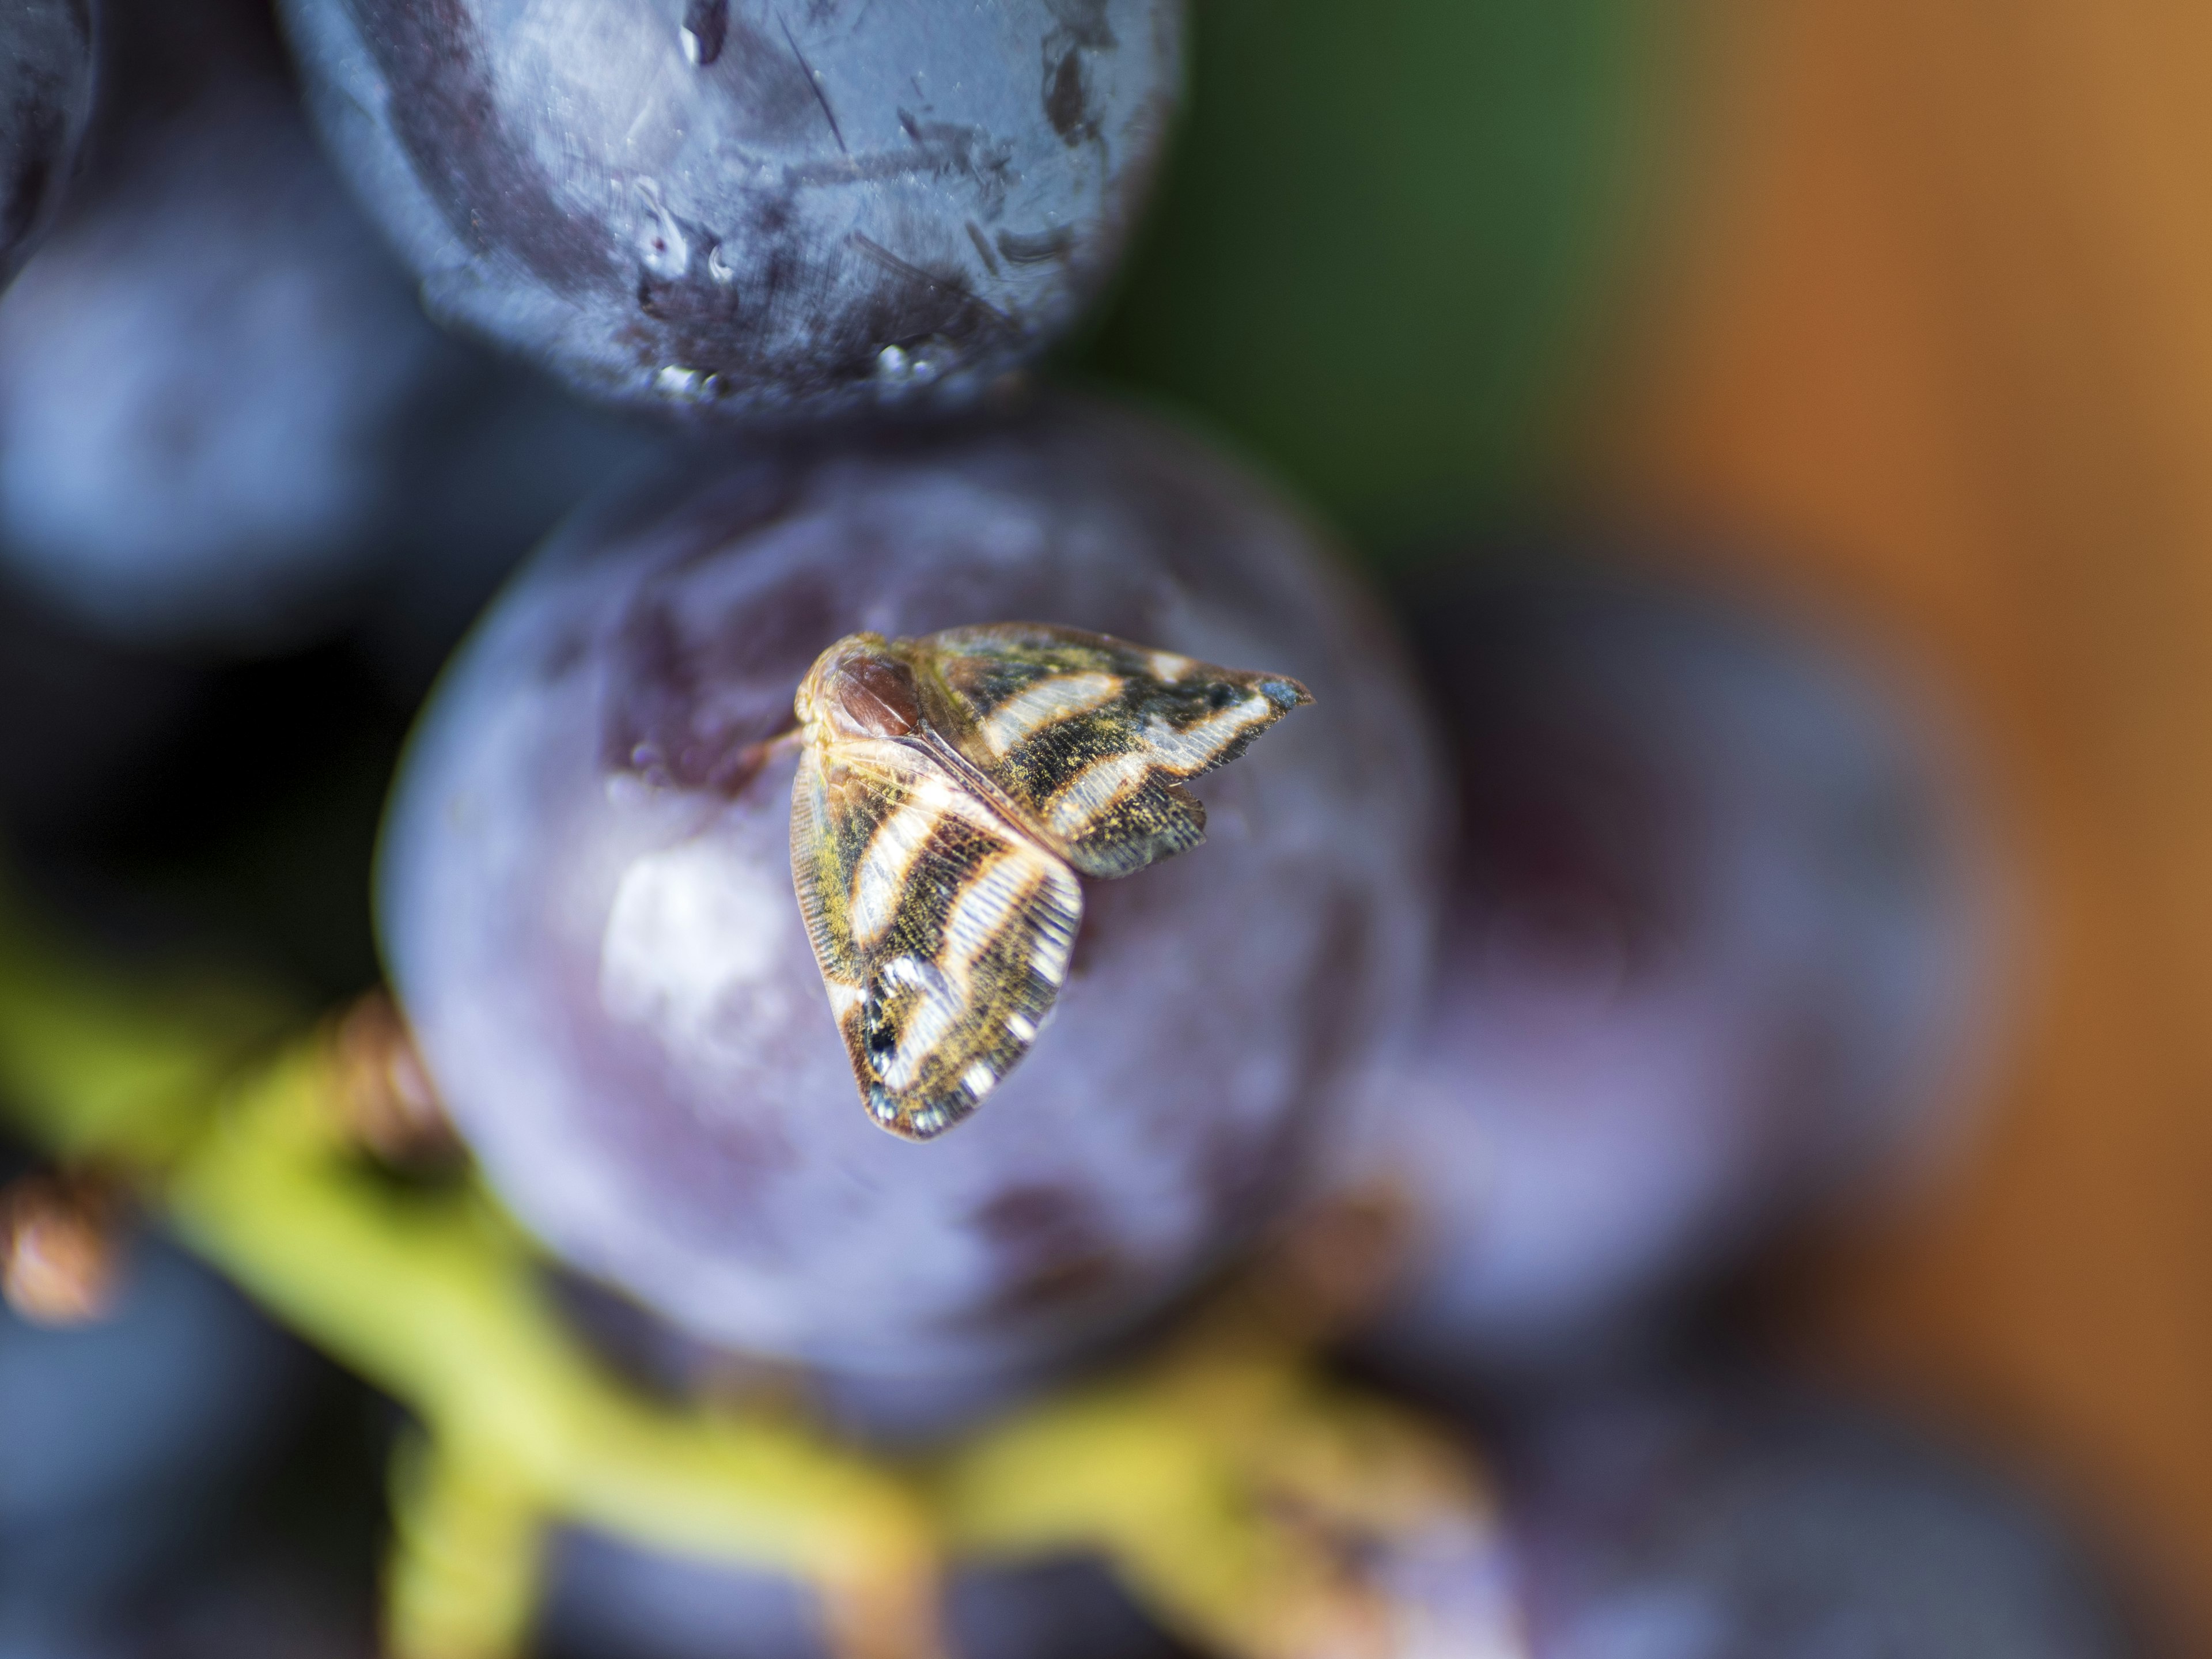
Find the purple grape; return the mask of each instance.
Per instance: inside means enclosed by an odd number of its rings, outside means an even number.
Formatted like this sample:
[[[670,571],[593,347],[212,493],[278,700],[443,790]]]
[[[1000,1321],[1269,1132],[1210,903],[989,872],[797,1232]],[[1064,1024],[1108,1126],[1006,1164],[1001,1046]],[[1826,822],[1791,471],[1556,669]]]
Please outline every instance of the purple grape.
[[[1863,666],[1765,619],[1656,590],[1563,579],[1468,586],[1419,607],[1431,667],[1460,747],[1464,800],[1459,888],[1428,1026],[1379,1124],[1383,1160],[1412,1190],[1420,1230],[1413,1279],[1382,1337],[1400,1355],[1449,1369],[1543,1360],[1611,1337],[1660,1307],[1660,1296],[1779,1219],[1926,1149],[1949,1123],[1984,1002],[1990,911],[1975,840],[1912,708],[1881,693]]]
[[[281,635],[359,576],[378,545],[382,457],[398,426],[446,367],[445,351],[370,233],[339,198],[282,84],[240,78],[182,118],[107,155],[0,307],[0,547],[15,574],[60,605],[117,634],[164,637]]]
[[[539,1620],[539,1643],[551,1659],[829,1659],[811,1592],[791,1581],[646,1553],[597,1534],[571,1534],[562,1536],[554,1553],[548,1601]],[[951,1650],[963,1659],[1180,1659],[1188,1651],[1149,1622],[1100,1565],[1073,1559],[954,1572],[946,1587],[945,1618]]]
[[[19,1651],[14,1643],[84,1641],[95,1631],[109,1636],[125,1597],[203,1547],[293,1415],[307,1379],[303,1353],[218,1278],[155,1237],[143,1235],[131,1243],[119,1302],[106,1317],[77,1328],[36,1328],[0,1307],[0,1651]]]
[[[423,318],[408,282],[314,148],[268,17],[244,6],[171,7],[127,0],[110,9],[103,108],[86,174],[45,248],[0,305],[0,562],[52,605],[104,633],[154,644],[267,648],[295,643],[363,604],[385,567],[436,572],[418,615],[448,619],[459,604],[434,602],[447,587],[477,600],[497,577],[496,561],[518,557],[587,487],[637,450],[641,441],[585,413],[550,412],[551,390],[444,337]],[[503,459],[519,436],[551,452],[526,476]]]
[[[2101,1565],[2039,1499],[1960,1454],[1863,1411],[1753,1378],[1672,1376],[1613,1382],[1513,1414],[1496,1442],[1510,1478],[1509,1503],[1536,1659],[1819,1659],[1863,1655],[1899,1659],[2137,1659],[2152,1652],[2136,1609]]]
[[[92,0],[11,0],[0,36],[0,289],[12,279],[44,232],[68,179],[90,110],[94,81]]]
[[[590,0],[525,9],[480,0],[286,0],[289,26],[325,131],[362,195],[418,273],[433,315],[534,356],[589,393],[633,404],[718,408],[744,414],[827,413],[968,400],[1060,335],[1111,272],[1155,168],[1179,88],[1182,9],[1178,0],[1009,0],[983,8],[909,0],[821,0],[780,9],[753,0]]]
[[[1233,1246],[1291,1193],[1337,1106],[1415,999],[1432,909],[1437,793],[1423,720],[1385,630],[1294,515],[1181,431],[1082,403],[1053,402],[1010,421],[714,453],[574,523],[506,595],[449,672],[413,741],[386,826],[378,908],[395,984],[453,1114],[505,1198],[559,1253],[708,1340],[861,1371],[976,1370],[1049,1358],[1155,1306]],[[978,1118],[927,1147],[887,1137],[863,1112],[791,889],[788,750],[762,766],[757,745],[791,726],[793,690],[825,644],[864,628],[896,635],[1006,619],[1069,623],[1218,662],[1297,676],[1318,700],[1238,763],[1202,781],[1212,842],[1121,882],[1094,884],[1055,1023]]]

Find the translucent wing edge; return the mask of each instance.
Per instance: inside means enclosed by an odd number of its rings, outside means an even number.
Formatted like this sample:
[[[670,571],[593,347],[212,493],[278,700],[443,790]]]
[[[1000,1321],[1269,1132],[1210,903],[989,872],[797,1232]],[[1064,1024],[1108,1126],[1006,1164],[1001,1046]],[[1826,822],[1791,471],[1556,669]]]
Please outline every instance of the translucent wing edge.
[[[832,1011],[865,1098],[867,1080],[860,1067],[860,1054],[850,1028],[851,1016],[860,1000],[861,962],[845,921],[846,901],[825,883],[825,875],[834,883],[837,872],[823,867],[835,855],[836,833],[828,809],[827,787],[818,753],[811,746],[803,750],[793,783],[790,843],[794,890]]]

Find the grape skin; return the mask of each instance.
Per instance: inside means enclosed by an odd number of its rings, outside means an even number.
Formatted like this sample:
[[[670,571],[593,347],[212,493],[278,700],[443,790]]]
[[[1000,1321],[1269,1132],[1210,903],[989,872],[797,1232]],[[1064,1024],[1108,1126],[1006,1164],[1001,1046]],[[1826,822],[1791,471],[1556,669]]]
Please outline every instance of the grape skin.
[[[99,110],[85,170],[48,242],[0,306],[0,566],[52,608],[97,634],[161,648],[259,652],[293,647],[368,607],[379,649],[420,679],[419,659],[442,653],[495,581],[588,487],[643,451],[648,441],[559,395],[538,377],[444,337],[422,317],[409,283],[320,155],[299,108],[270,19],[248,5],[205,0],[185,10],[125,0],[107,7]]]
[[[0,289],[11,281],[46,228],[68,179],[90,111],[94,83],[93,19],[90,0],[13,0],[0,40]]]
[[[174,116],[108,143],[54,234],[0,305],[0,542],[11,570],[55,605],[113,635],[280,642],[361,575],[386,531],[392,434],[455,365],[368,229],[343,203],[281,82],[240,76]]]
[[[1387,633],[1293,516],[1181,432],[1084,403],[1058,402],[1002,423],[719,453],[575,521],[509,592],[450,672],[411,745],[386,823],[380,874],[380,930],[394,981],[456,1118],[510,1205],[562,1253],[708,1340],[859,1370],[977,1370],[1039,1361],[1133,1318],[1192,1280],[1289,1195],[1329,1115],[1416,996],[1432,910],[1437,799],[1426,732]],[[1065,622],[1210,659],[1297,676],[1318,701],[1202,784],[1212,842],[1124,881],[1091,884],[1070,981],[1037,1047],[973,1121],[927,1147],[895,1141],[865,1117],[791,890],[788,751],[754,771],[754,745],[790,726],[793,689],[827,642],[860,628],[904,635],[988,619]]]
[[[1060,335],[1111,272],[1149,185],[1180,89],[1181,0],[1012,0],[988,7],[950,7],[926,0],[828,0],[776,10],[746,0],[566,0],[521,9],[483,0],[285,0],[288,25],[326,136],[362,194],[417,272],[433,315],[533,356],[588,393],[638,405],[782,418],[964,403]]]

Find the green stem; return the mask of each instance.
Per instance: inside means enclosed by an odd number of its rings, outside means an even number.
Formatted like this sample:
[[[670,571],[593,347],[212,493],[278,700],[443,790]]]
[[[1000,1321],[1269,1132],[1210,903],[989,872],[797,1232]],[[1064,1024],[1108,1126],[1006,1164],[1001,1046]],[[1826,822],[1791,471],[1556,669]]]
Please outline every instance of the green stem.
[[[302,1011],[266,988],[199,972],[118,974],[30,921],[3,880],[0,882],[0,1094],[21,1130],[62,1158],[160,1165],[194,1131],[216,1087],[250,1054],[297,1023]]]
[[[412,1410],[421,1430],[396,1463],[388,1630],[397,1659],[507,1659],[525,1644],[548,1527],[579,1524],[657,1550],[786,1574],[816,1589],[825,1634],[840,1659],[924,1659],[939,1652],[936,1592],[943,1555],[1021,1556],[1079,1547],[1102,1553],[1164,1620],[1230,1654],[1267,1658],[1372,1649],[1381,1615],[1367,1587],[1345,1582],[1317,1536],[1385,1537],[1471,1508],[1457,1456],[1401,1413],[1320,1387],[1297,1341],[1214,1340],[1170,1346],[1139,1370],[1042,1401],[950,1449],[926,1469],[895,1468],[762,1410],[738,1415],[652,1401],[623,1385],[582,1346],[547,1298],[537,1251],[478,1184],[404,1185],[369,1164],[342,1136],[343,1080],[326,1034],[272,1042],[291,1015],[279,999],[193,978],[113,976],[26,924],[0,890],[0,1092],[21,1128],[62,1159],[111,1164],[131,1173],[191,1243],[283,1322]]]
[[[20,1128],[64,1160],[111,1163],[133,1170],[187,1241],[290,1327],[411,1408],[434,1440],[436,1462],[468,1471],[465,1492],[494,1493],[536,1518],[602,1528],[658,1548],[795,1575],[821,1589],[852,1649],[890,1653],[931,1652],[937,1543],[919,1495],[896,1473],[788,1422],[667,1407],[629,1391],[585,1351],[545,1301],[537,1253],[477,1185],[410,1189],[379,1173],[336,1139],[332,1061],[319,1034],[242,1069],[240,1057],[267,1044],[289,1012],[277,999],[185,975],[116,976],[28,924],[0,893],[0,1091]],[[447,1566],[477,1531],[442,1527]],[[919,1625],[894,1632],[872,1627],[876,1616]]]
[[[385,1583],[386,1647],[393,1659],[500,1659],[526,1646],[543,1575],[544,1518],[530,1493],[516,1486],[501,1466],[468,1460],[430,1437],[418,1434],[404,1440],[394,1454],[392,1473],[392,1542]]]

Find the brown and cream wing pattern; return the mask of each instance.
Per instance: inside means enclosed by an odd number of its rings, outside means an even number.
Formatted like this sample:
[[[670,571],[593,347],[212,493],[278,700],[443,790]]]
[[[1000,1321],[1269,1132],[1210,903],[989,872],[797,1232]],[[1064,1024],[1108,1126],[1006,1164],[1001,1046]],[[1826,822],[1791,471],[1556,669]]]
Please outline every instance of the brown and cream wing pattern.
[[[1045,841],[1085,875],[1119,878],[1204,840],[1204,809],[1181,783],[1237,759],[1261,732],[1310,697],[1301,684],[1284,676],[1224,669],[1104,635],[1043,624],[1008,623],[945,630],[909,643],[932,722]]]
[[[1064,979],[1083,905],[1079,883],[1064,862],[972,787],[957,768],[916,738],[843,738],[806,745],[793,791],[792,847],[795,889],[866,1109],[883,1127],[916,1139],[931,1138],[965,1117],[1030,1048]]]

